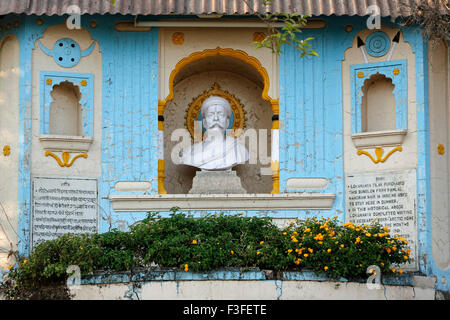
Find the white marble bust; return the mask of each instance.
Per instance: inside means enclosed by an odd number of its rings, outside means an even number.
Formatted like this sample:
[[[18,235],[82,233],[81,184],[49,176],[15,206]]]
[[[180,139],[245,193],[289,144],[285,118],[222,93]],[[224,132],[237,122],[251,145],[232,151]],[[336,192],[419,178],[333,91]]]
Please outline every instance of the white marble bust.
[[[203,119],[202,123],[206,130],[206,139],[185,148],[180,151],[181,164],[193,166],[207,171],[230,170],[235,165],[246,162],[249,158],[248,150],[236,139],[226,135],[226,129],[228,128],[232,110],[228,101],[222,97],[214,96],[210,96],[202,103],[201,112]]]

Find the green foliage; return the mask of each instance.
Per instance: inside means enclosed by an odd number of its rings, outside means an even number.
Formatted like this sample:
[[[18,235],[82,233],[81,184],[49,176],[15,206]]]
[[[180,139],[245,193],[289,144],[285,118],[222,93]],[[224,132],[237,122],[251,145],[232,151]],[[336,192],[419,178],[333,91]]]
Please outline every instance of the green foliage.
[[[298,39],[297,35],[302,32],[301,30],[307,23],[307,18],[312,17],[309,15],[302,15],[295,13],[287,14],[289,13],[266,13],[265,15],[257,14],[259,18],[267,24],[268,35],[261,41],[253,41],[257,49],[262,48],[268,48],[278,55],[281,55],[283,45],[287,45],[293,47],[300,55],[300,59],[306,55],[319,57],[317,53],[311,46],[310,41],[314,40],[313,36],[305,39]],[[263,5],[268,6],[272,0],[262,0]],[[276,25],[281,23],[282,27],[276,26]]]
[[[323,273],[333,278],[343,277],[349,279],[367,277],[366,271],[368,266],[377,265],[383,274],[392,274],[392,266],[409,261],[409,251],[406,240],[400,237],[393,237],[379,224],[356,226],[350,223],[339,225],[336,219],[321,219],[297,220],[284,228],[279,228],[273,223],[271,218],[245,217],[241,215],[208,215],[199,219],[179,212],[174,208],[170,218],[162,218],[152,213],[128,232],[114,230],[106,233],[90,235],[78,235],[66,234],[54,240],[41,243],[35,247],[28,258],[19,260],[9,273],[9,283],[8,296],[13,297],[23,290],[29,290],[58,283],[64,283],[69,275],[65,272],[70,265],[76,265],[80,267],[82,277],[91,274],[95,271],[131,271],[138,268],[151,268],[155,264],[162,268],[170,268],[179,270],[204,271],[226,268],[240,268],[244,270],[250,268],[297,271],[305,269]]]

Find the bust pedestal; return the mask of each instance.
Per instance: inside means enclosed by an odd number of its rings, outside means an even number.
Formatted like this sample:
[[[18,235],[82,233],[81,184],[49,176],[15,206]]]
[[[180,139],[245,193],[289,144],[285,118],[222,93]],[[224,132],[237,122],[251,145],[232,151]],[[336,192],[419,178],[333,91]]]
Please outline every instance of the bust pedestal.
[[[237,176],[235,171],[228,170],[230,171],[198,171],[193,179],[192,189],[189,192],[189,194],[243,194],[247,193],[245,189],[242,186],[240,178]]]

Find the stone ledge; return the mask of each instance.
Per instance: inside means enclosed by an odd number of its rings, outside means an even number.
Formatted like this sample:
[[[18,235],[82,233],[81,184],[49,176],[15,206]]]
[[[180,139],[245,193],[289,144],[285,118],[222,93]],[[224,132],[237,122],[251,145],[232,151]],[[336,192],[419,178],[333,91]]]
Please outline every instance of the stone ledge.
[[[39,140],[41,144],[43,149],[47,151],[76,152],[87,152],[93,142],[93,137],[77,136],[51,135],[40,135]]]
[[[185,194],[145,195],[110,195],[109,199],[115,212],[123,212],[146,211],[168,211],[173,207],[178,207],[182,210],[287,210],[299,210],[303,209],[320,210],[328,210],[332,208],[336,195],[327,193],[285,193],[281,194]]]
[[[352,133],[351,137],[356,148],[362,148],[385,147],[398,146],[402,145],[405,137],[407,133],[407,130],[390,130],[386,131],[368,132],[353,134]]]

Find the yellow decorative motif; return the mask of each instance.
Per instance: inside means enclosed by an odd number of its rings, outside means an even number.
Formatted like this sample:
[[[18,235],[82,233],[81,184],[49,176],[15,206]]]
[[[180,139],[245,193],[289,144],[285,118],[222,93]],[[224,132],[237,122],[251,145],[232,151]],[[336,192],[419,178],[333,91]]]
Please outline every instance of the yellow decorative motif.
[[[398,75],[400,72],[401,71],[397,68],[396,67],[393,71],[394,76],[395,75]]]
[[[172,42],[176,45],[180,45],[184,44],[184,33],[180,32],[174,32],[172,36]]]
[[[268,94],[270,83],[267,71],[261,64],[257,58],[250,56],[244,51],[230,48],[222,48],[218,47],[214,49],[207,49],[203,51],[195,52],[191,54],[187,57],[180,60],[172,71],[169,78],[169,93],[165,100],[158,100],[158,114],[163,116],[165,107],[169,101],[171,101],[174,97],[174,79],[183,68],[194,62],[208,57],[221,56],[231,57],[242,61],[253,67],[259,74],[262,77],[264,85],[261,96],[263,100],[270,102],[272,109],[272,113],[277,115],[279,108],[279,99],[272,99]],[[166,193],[164,187],[164,169],[160,170],[158,168],[159,193]],[[279,193],[279,170],[272,176],[273,184],[273,193]],[[278,130],[278,121],[273,121],[273,128]],[[158,129],[163,131],[163,124],[160,125],[161,121],[158,121]]]
[[[81,80],[80,84],[83,86],[87,86],[87,81],[85,80]]]
[[[445,153],[445,148],[443,144],[438,144],[437,149],[439,155],[444,155]]]
[[[357,76],[360,78],[363,78],[364,77],[364,73],[362,72],[358,72]]]
[[[253,41],[256,42],[261,42],[266,38],[266,34],[262,32],[255,32],[253,35]]]
[[[194,142],[198,142],[202,140],[202,135],[195,136],[195,132],[194,127],[195,121],[198,119],[202,104],[204,100],[213,95],[215,96],[219,96],[227,100],[230,104],[234,116],[234,120],[230,134],[236,137],[240,136],[245,126],[245,121],[248,119],[245,117],[246,111],[243,109],[244,107],[236,97],[228,92],[221,89],[218,83],[214,83],[212,87],[209,91],[205,91],[200,95],[192,100],[194,101],[189,105],[187,110],[186,121],[186,127],[194,139]]]
[[[52,83],[52,79],[51,78],[47,78],[46,80],[46,84],[49,85],[53,84]]]
[[[375,164],[380,163],[384,163],[393,153],[397,151],[401,152],[403,147],[399,146],[390,151],[384,158],[382,157],[384,150],[381,148],[376,148],[375,151],[376,159],[373,158],[372,155],[367,152],[362,150],[358,150],[357,153],[359,155],[365,155],[371,159]]]
[[[71,167],[75,160],[81,157],[85,158],[85,159],[89,156],[85,153],[79,154],[73,157],[71,161],[69,162],[70,157],[69,152],[63,152],[61,158],[63,159],[62,160],[56,155],[54,153],[47,151],[45,153],[46,158],[48,156],[49,156],[53,157],[61,167]]]
[[[3,155],[5,156],[9,156],[11,152],[11,149],[9,145],[5,145],[3,148]]]

